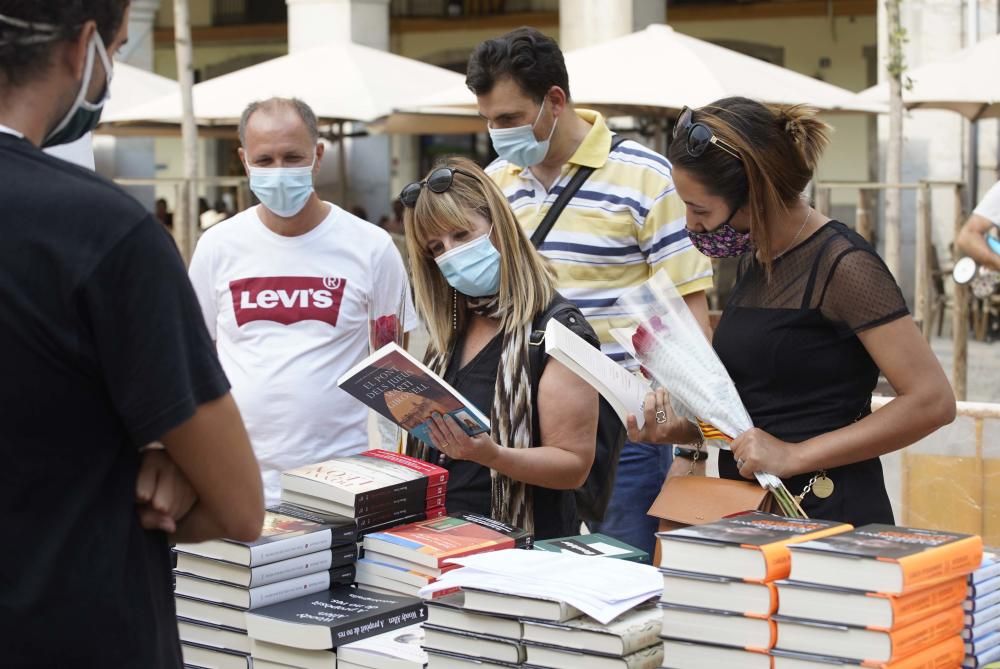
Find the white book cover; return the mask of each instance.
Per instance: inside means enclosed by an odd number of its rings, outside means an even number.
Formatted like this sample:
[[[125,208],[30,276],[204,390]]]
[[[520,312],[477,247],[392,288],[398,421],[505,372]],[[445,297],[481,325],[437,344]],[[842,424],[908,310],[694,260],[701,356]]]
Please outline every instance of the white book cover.
[[[546,353],[557,360],[597,390],[614,409],[624,426],[629,415],[635,415],[640,429],[645,425],[643,408],[646,395],[652,390],[649,383],[618,364],[553,317],[546,325],[545,338]]]
[[[352,662],[362,666],[384,669],[418,669],[424,666],[428,660],[426,652],[422,648],[424,633],[422,624],[416,624],[341,646],[337,650],[338,661]]]

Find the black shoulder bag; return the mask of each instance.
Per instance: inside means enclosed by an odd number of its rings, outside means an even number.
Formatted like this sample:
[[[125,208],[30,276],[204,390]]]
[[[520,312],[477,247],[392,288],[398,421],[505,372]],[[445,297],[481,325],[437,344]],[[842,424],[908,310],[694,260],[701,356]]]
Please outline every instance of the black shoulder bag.
[[[626,439],[626,431],[613,408],[600,396],[599,410],[594,462],[584,484],[575,490],[575,500],[578,516],[586,522],[599,522],[603,520],[613,490],[619,456]],[[539,382],[548,358],[544,350],[544,333],[548,320],[563,312],[579,312],[575,306],[564,300],[556,300],[550,308],[535,320],[529,343],[529,366],[531,374],[533,396],[537,401]],[[540,247],[568,203],[595,170],[581,165],[546,214],[539,226],[531,236],[531,242],[536,248]],[[537,415],[533,427],[535,444],[540,442]],[[617,136],[612,140],[611,152],[624,141],[625,137]]]

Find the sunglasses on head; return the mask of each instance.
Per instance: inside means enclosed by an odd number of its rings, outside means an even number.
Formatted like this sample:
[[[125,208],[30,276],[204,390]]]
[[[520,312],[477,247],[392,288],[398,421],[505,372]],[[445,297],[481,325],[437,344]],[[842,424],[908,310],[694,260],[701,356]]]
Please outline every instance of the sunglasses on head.
[[[455,173],[461,174],[471,179],[475,179],[474,175],[461,169],[449,167],[441,167],[433,170],[426,179],[410,183],[402,189],[399,198],[403,205],[410,208],[414,207],[424,185],[432,192],[439,194],[445,192],[452,186]]]
[[[709,127],[701,123],[693,122],[693,110],[685,106],[682,110],[674,127],[671,138],[672,142],[683,136],[686,142],[685,147],[688,154],[695,158],[702,156],[710,145],[714,145],[723,150],[738,160],[742,160],[737,150],[729,144],[715,135]]]

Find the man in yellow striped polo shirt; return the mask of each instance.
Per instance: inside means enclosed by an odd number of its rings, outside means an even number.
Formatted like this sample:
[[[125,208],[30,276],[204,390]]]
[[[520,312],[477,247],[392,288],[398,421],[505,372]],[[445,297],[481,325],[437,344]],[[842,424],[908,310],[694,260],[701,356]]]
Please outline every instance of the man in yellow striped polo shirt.
[[[685,205],[673,188],[670,165],[664,157],[634,141],[625,141],[611,151],[612,135],[600,113],[572,107],[563,56],[556,42],[533,28],[521,28],[478,45],[469,59],[466,83],[476,95],[480,114],[488,121],[491,138],[499,157],[486,170],[506,195],[521,225],[530,236],[579,167],[588,166],[596,169],[570,201],[539,249],[557,270],[559,291],[579,306],[597,332],[604,352],[630,369],[637,366],[607,332],[616,313],[615,302],[622,293],[644,282],[661,269],[666,269],[699,322],[709,331],[705,290],[712,286],[711,262],[692,246],[685,229]],[[656,522],[645,514],[659,490],[671,461],[670,447],[627,443],[621,457],[613,497],[600,530],[652,554]]]

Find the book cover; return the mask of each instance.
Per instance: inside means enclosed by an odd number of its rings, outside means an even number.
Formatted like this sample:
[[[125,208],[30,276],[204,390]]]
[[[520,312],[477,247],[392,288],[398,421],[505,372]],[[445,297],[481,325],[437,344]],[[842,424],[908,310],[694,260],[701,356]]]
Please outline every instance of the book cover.
[[[635,651],[623,657],[611,658],[594,655],[579,650],[535,644],[526,644],[526,667],[543,667],[554,669],[657,669],[664,661],[664,651],[662,642]]]
[[[340,514],[330,513],[308,508],[285,502],[282,502],[267,509],[268,512],[289,516],[306,520],[329,527],[331,532],[331,542],[333,546],[355,543],[357,539],[357,523],[353,518]]]
[[[778,637],[773,617],[743,614],[719,609],[703,609],[662,603],[658,605],[662,616],[662,637],[668,638],[717,644],[757,651],[765,651],[774,647]]]
[[[999,604],[977,611],[968,611],[965,615],[965,623],[967,627],[974,627],[993,619],[1000,618],[1000,604]]]
[[[180,616],[177,621],[179,636],[182,641],[191,642],[202,645],[221,648],[242,653],[250,653],[249,639],[246,631],[238,629],[209,624],[202,621],[185,619]]]
[[[790,618],[779,615],[772,618],[777,624],[778,645],[780,649],[807,653],[828,654],[831,648],[836,648],[837,653],[847,658],[863,662],[895,662],[928,647],[958,635],[962,627],[962,612],[957,606],[919,620],[903,627],[889,631],[877,630]]]
[[[426,649],[453,652],[486,660],[516,663],[524,662],[525,656],[525,646],[518,641],[491,635],[477,635],[453,629],[440,628],[424,624],[425,640],[424,645]]]
[[[995,592],[1000,591],[1000,576],[995,577],[968,584],[967,592],[969,597],[973,599]]]
[[[427,601],[427,623],[440,627],[459,630],[475,634],[487,634],[515,640],[522,639],[522,624],[517,617],[500,615],[495,613],[485,613],[469,610],[464,607],[464,593],[460,591]]]
[[[428,486],[441,484],[447,480],[447,470],[423,461],[398,454],[392,454],[392,458],[374,456],[375,451],[366,451],[360,454],[340,457],[282,472],[281,481],[283,490],[324,499],[353,508],[413,495],[426,497]]]
[[[984,549],[983,559],[979,566],[969,577],[970,584],[977,584],[1000,576],[1000,559],[997,555],[997,549],[993,548]]]
[[[606,535],[597,533],[539,541],[535,541],[535,549],[551,552],[566,553],[589,556],[611,557],[646,564],[650,564],[650,557],[648,553]]]
[[[419,564],[440,568],[447,559],[488,551],[515,547],[515,541],[513,537],[459,516],[445,516],[440,518],[399,526],[385,531],[365,535],[364,548],[402,558]]]
[[[711,523],[696,525],[658,534],[662,549],[661,567],[682,570],[695,564],[699,571],[707,571],[697,562],[690,562],[684,551],[676,550],[678,544],[691,543],[712,546],[727,546],[760,551],[764,562],[764,572],[758,575],[757,580],[770,581],[788,577],[791,565],[790,545],[847,532],[853,527],[844,523],[822,520],[787,518],[760,512],[753,512],[726,518]],[[745,576],[733,573],[719,575]]]
[[[587,615],[561,623],[547,623],[527,620],[523,621],[523,641],[574,649],[605,655],[624,656],[658,643],[662,622],[662,613],[653,605],[644,605],[636,608],[614,619],[607,624],[602,624]]]
[[[847,532],[792,546],[792,580],[844,586],[896,594],[900,594],[939,581],[958,576],[967,576],[981,564],[983,552],[982,540],[980,536],[878,524],[871,524]]]
[[[660,568],[664,585],[660,601],[670,604],[700,608],[720,609],[747,615],[767,616],[777,611],[778,604],[778,594],[774,583],[722,576],[703,574]]]
[[[357,546],[352,544],[271,563],[257,567],[249,567],[178,552],[176,569],[177,573],[188,574],[250,588],[256,587],[349,565],[356,561]]]
[[[813,669],[820,665],[826,669],[841,669],[867,667],[874,669],[953,669],[961,663],[965,655],[963,644],[957,636],[948,639],[894,662],[887,663],[881,662],[863,662],[825,654],[812,654],[774,649],[770,652],[774,658],[774,669]]]
[[[427,654],[422,648],[424,635],[421,623],[405,627],[340,646],[337,650],[338,663],[345,662],[353,662],[361,666],[388,669],[397,667],[418,668],[422,669],[427,663]]]
[[[199,667],[210,667],[214,669],[252,669],[252,661],[249,654],[217,648],[213,648],[192,642],[183,642],[181,646],[182,657],[186,666]]]
[[[963,628],[961,635],[964,640],[968,640],[984,638],[996,633],[1000,633],[1000,617],[983,621],[973,627],[967,626]]]
[[[958,608],[964,600],[966,583],[964,578],[960,576],[902,595],[895,595],[785,580],[776,583],[781,607],[780,613],[785,616],[883,630],[897,629],[944,610]]]
[[[339,387],[381,415],[397,424],[413,436],[433,447],[429,425],[432,414],[451,415],[462,429],[471,436],[490,431],[489,419],[436,374],[396,344],[389,343],[364,360],[338,380]]]
[[[207,602],[181,595],[175,594],[175,605],[177,616],[218,626],[245,631],[245,611],[237,607]]]
[[[508,537],[514,541],[514,547],[521,549],[531,549],[533,546],[533,534],[521,528],[516,527],[484,515],[468,512],[458,512],[451,515],[452,517],[468,521],[487,528],[504,535]]]
[[[261,537],[251,542],[241,542],[225,539],[215,540],[193,544],[177,544],[176,551],[253,567],[329,549],[332,545],[333,526],[307,519],[269,511],[265,513]]]
[[[301,597],[247,613],[247,629],[250,636],[256,639],[305,649],[324,650],[422,622],[426,616],[426,609],[420,599],[374,593],[360,588],[336,587],[322,593]]]
[[[967,654],[961,666],[964,669],[1000,669],[1000,645],[999,645],[978,653]]]
[[[353,582],[355,572],[353,564],[349,566],[302,576],[253,588],[248,588],[185,574],[175,574],[175,593],[180,595],[246,610],[258,608],[327,589],[334,584],[348,584]]]
[[[771,658],[766,651],[747,650],[723,646],[718,644],[700,643],[665,638],[662,643],[665,665],[674,669],[714,669],[718,668],[749,669],[772,669]]]
[[[632,415],[636,416],[639,428],[643,428],[645,396],[652,390],[650,384],[643,378],[627,370],[554,318],[550,318],[546,326],[545,337],[546,353],[557,360],[594,388],[614,410],[623,425],[627,425],[627,416]]]
[[[966,655],[981,655],[985,652],[991,650],[1000,646],[1000,633],[995,633],[980,637],[964,640]]]

